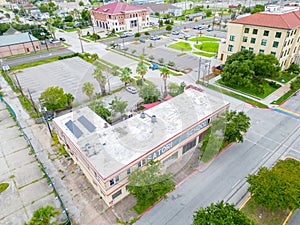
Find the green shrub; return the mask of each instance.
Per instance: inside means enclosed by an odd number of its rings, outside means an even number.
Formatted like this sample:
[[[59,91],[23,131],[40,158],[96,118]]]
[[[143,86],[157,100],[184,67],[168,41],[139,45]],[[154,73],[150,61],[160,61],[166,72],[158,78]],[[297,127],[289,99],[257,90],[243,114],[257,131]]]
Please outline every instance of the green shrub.
[[[142,79],[138,79],[137,81],[136,79],[136,85],[138,86],[142,86]]]
[[[0,183],[0,193],[4,191],[9,187],[9,183]]]

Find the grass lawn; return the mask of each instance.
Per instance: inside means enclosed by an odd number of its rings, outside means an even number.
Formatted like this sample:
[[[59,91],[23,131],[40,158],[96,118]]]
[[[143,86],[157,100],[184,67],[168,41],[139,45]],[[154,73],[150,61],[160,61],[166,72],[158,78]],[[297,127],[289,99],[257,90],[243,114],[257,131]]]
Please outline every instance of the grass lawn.
[[[206,42],[202,43],[202,44],[200,48],[200,50],[208,52],[212,52],[216,53],[218,52],[219,44],[220,43],[210,42]]]
[[[193,52],[193,54],[199,55],[207,57],[212,57],[216,55],[215,53],[201,52]]]
[[[192,49],[191,45],[189,43],[185,42],[179,42],[172,44],[168,46],[170,48],[182,51],[191,51]]]
[[[285,72],[281,72],[278,78],[271,78],[271,79],[282,83],[286,83],[298,75],[299,74],[296,74],[292,73],[292,74]],[[281,82],[281,80],[283,77],[285,81],[283,82]]]
[[[248,103],[256,106],[260,108],[268,108],[268,106],[259,102],[256,101],[243,96],[233,92],[227,90],[219,87],[217,87],[213,85],[209,84],[208,87],[213,90],[220,92],[223,94],[225,94],[232,97],[236,98]]]
[[[255,203],[254,199],[251,198],[247,203],[241,210],[243,212],[252,220],[257,224],[262,225],[280,225],[282,224],[289,213],[289,211],[285,211],[277,210],[273,212]],[[261,219],[260,217],[261,214]]]
[[[214,41],[220,41],[220,39],[216,38],[209,37],[205,36],[202,36],[198,37],[194,37],[187,40],[191,41],[195,41],[194,42],[198,41],[200,42],[211,41],[209,42]]]
[[[248,94],[254,97],[258,97],[258,98],[262,99],[266,97],[270,94],[276,90],[276,88],[272,87],[266,82],[263,83],[263,85],[265,89],[265,93],[261,94],[253,92],[253,90],[247,87],[241,86],[243,87],[236,86],[232,86],[224,85],[224,83],[220,80],[216,81],[220,84],[236,90],[243,93]]]

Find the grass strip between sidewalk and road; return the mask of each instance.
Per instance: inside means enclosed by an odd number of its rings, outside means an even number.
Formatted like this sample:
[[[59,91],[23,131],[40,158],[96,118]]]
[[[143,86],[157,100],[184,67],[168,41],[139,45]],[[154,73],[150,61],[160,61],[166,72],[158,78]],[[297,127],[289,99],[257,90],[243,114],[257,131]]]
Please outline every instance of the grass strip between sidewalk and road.
[[[256,106],[260,108],[268,108],[268,106],[264,104],[259,102],[246,97],[240,95],[224,89],[210,84],[209,83],[208,88],[210,88],[211,89],[222,93],[235,98],[241,100],[254,106]]]

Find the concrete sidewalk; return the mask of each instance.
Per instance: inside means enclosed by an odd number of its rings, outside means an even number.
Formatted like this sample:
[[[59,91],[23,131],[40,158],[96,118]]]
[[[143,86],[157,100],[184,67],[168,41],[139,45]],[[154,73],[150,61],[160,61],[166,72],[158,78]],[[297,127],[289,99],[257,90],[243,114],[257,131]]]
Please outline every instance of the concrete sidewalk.
[[[52,141],[49,133],[45,125],[39,125],[34,122],[23,108],[16,93],[12,91],[10,87],[2,77],[0,77],[0,85],[4,94],[5,101],[12,107],[15,112],[20,125],[30,140],[37,153],[39,159],[43,164],[48,174],[51,178],[68,211],[71,218],[76,224],[89,225],[99,224],[99,220],[103,224],[111,225],[116,223],[116,218],[112,211],[107,210],[108,207],[91,186],[78,167],[68,158],[62,155],[51,145]],[[36,196],[40,191],[35,193],[29,192],[28,195]],[[20,218],[24,218],[25,215],[19,215]],[[50,203],[44,202],[43,206]]]

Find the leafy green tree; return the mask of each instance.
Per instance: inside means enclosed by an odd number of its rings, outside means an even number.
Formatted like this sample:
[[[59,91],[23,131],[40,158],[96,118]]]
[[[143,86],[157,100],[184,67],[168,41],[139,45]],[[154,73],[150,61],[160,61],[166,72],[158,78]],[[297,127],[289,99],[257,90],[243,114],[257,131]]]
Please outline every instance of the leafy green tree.
[[[84,2],[81,0],[79,2],[79,6],[84,6]]]
[[[224,68],[224,70],[226,66],[231,64],[231,63],[235,61],[239,61],[241,62],[247,60],[253,61],[252,60],[254,59],[255,55],[254,53],[248,50],[245,50],[238,52],[229,56],[228,57],[225,63]]]
[[[172,26],[171,25],[167,25],[166,28],[167,31],[171,31],[172,30]]]
[[[93,84],[89,82],[85,82],[82,87],[82,92],[89,97],[90,100],[94,92],[94,86]]]
[[[139,92],[139,96],[144,100],[144,103],[152,103],[158,101],[159,97],[160,97],[160,93],[158,89],[152,84],[148,84],[150,85],[144,85],[140,88]]]
[[[300,77],[297,77],[296,80],[293,80],[290,85],[290,89],[293,91],[299,90],[300,88]]]
[[[113,100],[109,103],[111,110],[117,113],[118,112],[122,114],[120,115],[124,114],[126,108],[128,104],[127,101],[121,101],[121,99],[116,96],[115,96]]]
[[[168,90],[170,95],[174,97],[184,92],[185,83],[184,85],[184,83],[180,85],[176,84],[178,83],[170,82],[168,85]]]
[[[255,7],[251,9],[251,14],[254,14],[260,12],[264,12],[265,10],[265,6],[263,5],[257,4],[254,6]]]
[[[294,63],[291,63],[291,64],[287,70],[289,73],[294,73],[298,74],[300,71],[300,69],[298,65]]]
[[[65,22],[73,22],[73,17],[71,15],[67,15],[64,19]]]
[[[66,93],[65,96],[66,94],[67,102],[67,106],[70,107],[71,107],[73,102],[75,99],[75,97],[70,93]]]
[[[163,20],[159,20],[158,23],[159,23],[159,27],[163,27]]]
[[[10,25],[8,25],[10,24],[0,23],[0,35],[4,35],[2,34],[7,31],[10,27]]]
[[[96,100],[92,102],[89,106],[94,112],[105,120],[109,123],[110,123],[110,119],[111,113],[107,108],[106,109],[103,102],[98,100]]]
[[[44,225],[57,224],[54,222],[52,222],[55,217],[60,214],[60,212],[52,206],[47,206],[39,208],[35,212],[34,210],[33,216],[29,221],[28,223],[25,223],[25,225]]]
[[[121,68],[120,81],[121,79],[122,83],[123,81],[125,86],[132,81],[132,79],[130,75],[132,74],[132,72],[130,68],[126,67],[122,69]]]
[[[225,130],[224,139],[226,143],[237,142],[243,142],[243,133],[247,132],[250,126],[250,119],[245,113],[241,111],[241,112],[232,111],[232,112],[227,113],[226,118],[226,126]]]
[[[265,167],[261,168],[257,174],[249,175],[247,178],[247,180],[250,185],[248,189],[251,193],[253,198],[256,203],[261,205],[270,210],[274,211],[279,207],[282,211],[287,209],[292,210],[296,209],[300,207],[300,162],[296,160],[292,159],[280,160],[270,171]]]
[[[103,73],[104,68],[105,70],[104,66],[99,63],[95,65],[97,66],[96,67],[93,74],[94,76],[94,77],[98,83],[101,91],[101,93],[103,96],[106,95],[106,90],[105,86],[107,82],[107,78]]]
[[[206,17],[210,17],[212,14],[212,10],[211,9],[207,9],[206,11],[205,9]]]
[[[254,225],[255,223],[248,218],[244,213],[235,208],[233,204],[224,203],[222,200],[221,202],[215,203],[211,203],[211,205],[204,208],[205,207],[200,207],[199,211],[194,212],[193,219],[193,224],[191,225],[239,225],[237,224],[244,225]]]
[[[43,106],[47,108],[49,110],[53,110],[64,109],[66,106],[68,102],[68,98],[66,94],[64,92],[63,88],[61,88],[57,86],[55,87],[52,86],[48,88],[42,93],[41,94],[39,100],[41,101]]]
[[[90,21],[91,19],[91,15],[89,10],[83,9],[85,10],[82,10],[81,14],[81,18],[85,21]]]
[[[254,65],[255,75],[256,79],[269,78],[271,78],[278,77],[280,69],[279,61],[278,61],[274,55],[270,54],[267,55],[263,54],[258,54],[254,59],[253,61]]]
[[[162,174],[160,168],[161,165],[159,161],[151,161],[147,166],[145,170],[135,170],[128,178],[129,182],[128,187],[128,191],[138,200],[138,204],[142,206],[146,204],[151,205],[159,199],[165,197],[167,193],[175,189],[175,184],[172,179],[172,174],[168,173],[169,174]]]
[[[164,84],[164,96],[168,95],[167,94],[167,82],[166,84],[167,78],[168,78],[170,74],[170,70],[166,67],[161,67],[163,68],[160,68],[161,73],[160,74],[161,78],[162,77]]]

